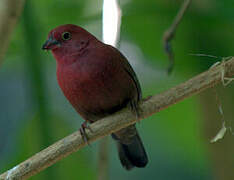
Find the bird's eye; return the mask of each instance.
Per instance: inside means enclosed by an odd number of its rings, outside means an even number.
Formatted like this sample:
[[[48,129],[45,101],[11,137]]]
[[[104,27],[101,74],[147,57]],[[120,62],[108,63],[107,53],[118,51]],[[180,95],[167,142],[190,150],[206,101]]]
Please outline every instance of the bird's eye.
[[[64,40],[68,40],[71,39],[71,34],[68,32],[64,32],[62,35],[62,39]]]

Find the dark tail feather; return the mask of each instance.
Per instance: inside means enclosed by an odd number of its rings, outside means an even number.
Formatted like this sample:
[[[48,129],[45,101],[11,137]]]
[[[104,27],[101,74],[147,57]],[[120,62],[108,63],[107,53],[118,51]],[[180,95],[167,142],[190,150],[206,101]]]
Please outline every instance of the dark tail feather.
[[[117,144],[119,156],[121,163],[127,170],[131,170],[133,167],[137,167],[141,168],[146,166],[148,162],[148,158],[141,140],[138,134],[138,133],[133,137],[131,139],[131,143],[125,144],[121,143],[118,139],[117,142]],[[111,136],[115,139],[114,135]]]

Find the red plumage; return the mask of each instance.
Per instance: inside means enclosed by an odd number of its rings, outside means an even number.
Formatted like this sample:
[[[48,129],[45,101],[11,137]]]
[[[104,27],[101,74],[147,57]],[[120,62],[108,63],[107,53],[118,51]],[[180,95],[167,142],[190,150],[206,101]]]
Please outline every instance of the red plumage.
[[[59,26],[51,31],[48,36],[48,41],[43,45],[43,49],[51,50],[57,62],[57,76],[58,82],[65,96],[76,110],[86,121],[91,123],[96,121],[127,106],[129,103],[137,112],[137,104],[141,97],[141,88],[135,73],[125,57],[116,49],[114,47],[104,44],[84,29],[78,26],[68,24],[68,25]],[[113,134],[113,138],[117,141],[120,159],[122,164],[126,169],[130,169],[135,166],[140,167],[144,167],[148,161],[144,148],[134,125],[133,125]]]

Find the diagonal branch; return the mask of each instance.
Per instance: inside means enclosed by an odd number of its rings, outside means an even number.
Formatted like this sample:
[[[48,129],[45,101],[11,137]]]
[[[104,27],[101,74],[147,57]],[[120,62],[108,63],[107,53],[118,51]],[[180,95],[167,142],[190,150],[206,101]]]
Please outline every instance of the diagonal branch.
[[[147,99],[140,103],[141,112],[140,115],[140,119],[145,118],[166,108],[184,99],[200,92],[219,83],[223,80],[221,72],[224,72],[225,77],[232,77],[234,74],[234,57],[222,64],[214,67],[205,72],[200,74],[189,80],[183,83],[160,94]],[[16,166],[10,170],[0,175],[0,180],[11,179],[26,179],[34,175],[72,153],[77,151],[87,145],[82,139],[79,130],[38,153],[27,160]],[[103,119],[92,124],[91,125],[92,133],[87,129],[87,134],[89,138],[90,143],[94,141],[112,133],[138,121],[133,113],[128,109],[123,109],[123,110]]]
[[[0,44],[0,65],[8,46],[10,39],[11,33],[13,30],[16,24],[17,20],[20,15],[23,8],[24,0],[1,0],[0,3]]]

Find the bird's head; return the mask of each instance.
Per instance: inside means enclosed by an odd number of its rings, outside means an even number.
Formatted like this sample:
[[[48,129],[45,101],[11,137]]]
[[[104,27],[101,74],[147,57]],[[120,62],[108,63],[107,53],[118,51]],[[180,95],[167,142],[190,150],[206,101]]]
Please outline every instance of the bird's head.
[[[57,54],[70,55],[76,53],[77,53],[85,47],[89,42],[91,40],[96,38],[84,29],[78,26],[70,24],[65,24],[67,25],[63,25],[59,26],[49,32],[51,33],[48,34],[48,39],[47,40],[42,47],[42,49],[47,50],[52,50],[53,54]]]

